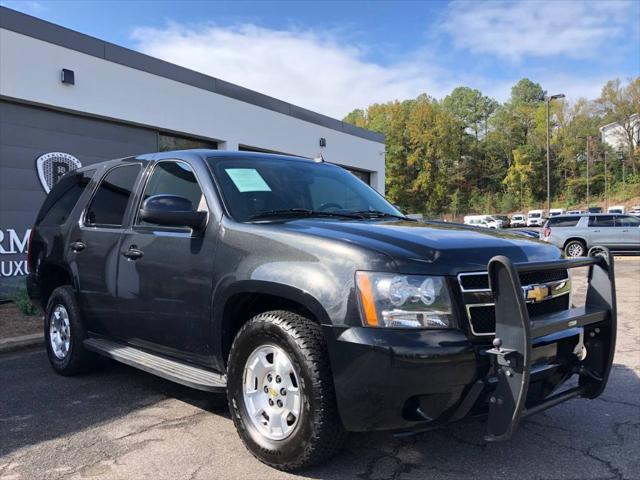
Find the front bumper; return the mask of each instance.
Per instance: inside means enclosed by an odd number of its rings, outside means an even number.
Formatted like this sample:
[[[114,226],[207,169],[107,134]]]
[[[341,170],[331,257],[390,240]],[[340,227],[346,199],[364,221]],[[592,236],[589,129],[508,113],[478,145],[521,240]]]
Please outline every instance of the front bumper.
[[[325,333],[328,343],[340,416],[346,429],[352,431],[414,429],[439,419],[458,403],[465,390],[477,377],[478,364],[475,348],[461,331],[455,330],[430,331],[424,330],[377,329],[364,327],[343,328],[326,326]],[[421,417],[417,410],[421,402],[429,419]]]
[[[530,322],[522,295],[516,297],[512,292],[521,292],[518,275],[512,277],[494,276],[492,282],[496,304],[496,337],[494,347],[472,343],[461,330],[419,330],[324,326],[324,332],[328,345],[340,415],[345,428],[350,431],[390,430],[398,432],[421,431],[476,415],[488,415],[489,440],[508,438],[521,418],[576,396],[594,398],[602,392],[610,370],[615,342],[615,300],[611,260],[593,258],[548,262],[548,268],[590,266],[587,308],[558,312]],[[513,269],[539,268],[542,264],[513,265],[503,257],[496,257],[489,265],[490,272],[505,262]],[[556,395],[559,387],[575,374],[579,375],[579,387]],[[581,360],[579,353],[584,346],[588,355]]]

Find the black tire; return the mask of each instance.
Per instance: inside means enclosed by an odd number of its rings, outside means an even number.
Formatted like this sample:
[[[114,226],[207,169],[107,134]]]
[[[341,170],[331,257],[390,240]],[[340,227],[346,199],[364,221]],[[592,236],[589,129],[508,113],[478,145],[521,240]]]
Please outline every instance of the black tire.
[[[289,471],[305,468],[323,461],[340,449],[346,435],[340,421],[337,409],[332,375],[325,340],[319,325],[308,318],[288,311],[272,311],[260,314],[248,321],[239,331],[232,345],[227,368],[229,409],[236,428],[244,444],[255,457],[264,463],[280,470]],[[243,396],[244,367],[253,350],[265,345],[275,345],[285,351],[300,379],[300,388],[302,396],[302,413],[290,436],[281,440],[273,440],[262,434],[249,419]]]
[[[44,318],[44,333],[47,352],[49,360],[54,370],[61,375],[69,376],[87,372],[95,366],[97,355],[84,347],[83,342],[86,337],[86,331],[84,327],[73,289],[69,286],[62,286],[55,289],[48,300]],[[55,311],[59,305],[65,308],[69,320],[70,340],[68,350],[62,359],[57,357],[53,350],[50,332],[50,325]]]
[[[574,239],[567,242],[564,249],[566,256],[571,257],[579,257],[586,256],[587,252],[585,243],[581,240]]]

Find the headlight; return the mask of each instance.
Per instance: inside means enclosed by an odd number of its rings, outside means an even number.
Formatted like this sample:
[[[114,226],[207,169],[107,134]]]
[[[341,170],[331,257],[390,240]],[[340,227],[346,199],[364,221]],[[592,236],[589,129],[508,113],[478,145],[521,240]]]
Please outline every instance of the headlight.
[[[356,281],[357,293],[361,316],[364,325],[374,327],[427,328],[451,328],[456,326],[449,293],[444,277],[409,275],[401,275],[358,271],[356,275]]]

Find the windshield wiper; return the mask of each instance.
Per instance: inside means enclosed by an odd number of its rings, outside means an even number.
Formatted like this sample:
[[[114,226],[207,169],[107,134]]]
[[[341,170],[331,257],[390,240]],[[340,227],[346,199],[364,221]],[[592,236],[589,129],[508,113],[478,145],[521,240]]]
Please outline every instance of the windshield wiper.
[[[283,209],[266,211],[260,212],[250,217],[250,220],[253,220],[271,217],[292,216],[306,216],[310,217],[314,216],[323,217],[336,217],[356,219],[360,219],[365,218],[364,215],[357,212],[350,213],[332,212],[300,208],[292,208],[288,209]]]
[[[417,220],[403,215],[398,215],[380,211],[376,210],[362,210],[360,211],[351,211],[348,213],[359,215],[365,218],[394,218],[407,221],[417,222]]]

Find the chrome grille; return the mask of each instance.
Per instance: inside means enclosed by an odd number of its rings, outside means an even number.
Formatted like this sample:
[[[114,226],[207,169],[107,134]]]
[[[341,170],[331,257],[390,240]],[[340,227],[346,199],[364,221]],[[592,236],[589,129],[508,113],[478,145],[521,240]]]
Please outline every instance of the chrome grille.
[[[468,272],[457,275],[467,316],[472,334],[476,336],[484,336],[495,335],[495,309],[489,286],[488,272]],[[558,291],[549,298],[539,303],[528,302],[527,307],[530,318],[534,321],[536,316],[563,310],[569,308],[570,296],[570,284],[568,271],[564,269],[534,272],[524,272],[519,274],[521,284],[524,288],[532,285],[545,284]]]
[[[569,275],[566,269],[535,272],[523,272],[519,274],[521,286],[543,283],[567,280]],[[488,273],[486,272],[469,272],[459,274],[458,279],[462,292],[490,291]]]
[[[471,324],[473,333],[478,336],[487,335],[493,335],[495,331],[496,320],[495,317],[495,309],[493,304],[484,304],[474,305],[472,304],[467,306],[468,317]],[[536,316],[563,310],[569,308],[569,295],[566,294],[540,303],[531,303],[527,304],[527,309],[530,317],[534,321]]]

